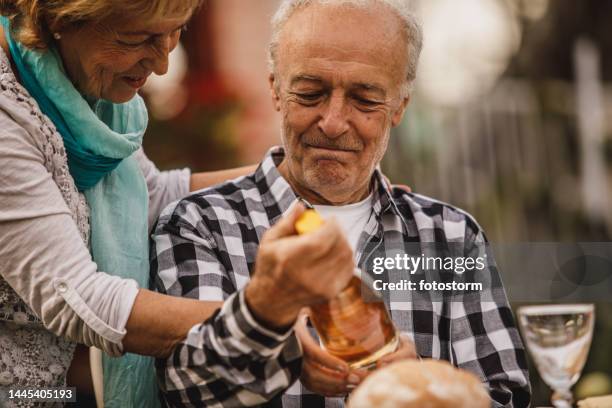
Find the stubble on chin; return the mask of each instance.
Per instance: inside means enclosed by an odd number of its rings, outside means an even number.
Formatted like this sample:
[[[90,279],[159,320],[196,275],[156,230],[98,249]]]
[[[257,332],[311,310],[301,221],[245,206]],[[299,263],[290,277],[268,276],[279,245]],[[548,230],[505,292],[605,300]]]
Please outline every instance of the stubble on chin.
[[[328,161],[310,161],[302,163],[302,175],[304,183],[312,190],[318,192],[323,195],[327,193],[332,193],[336,194],[344,191],[349,177],[347,169],[340,163],[332,163]]]

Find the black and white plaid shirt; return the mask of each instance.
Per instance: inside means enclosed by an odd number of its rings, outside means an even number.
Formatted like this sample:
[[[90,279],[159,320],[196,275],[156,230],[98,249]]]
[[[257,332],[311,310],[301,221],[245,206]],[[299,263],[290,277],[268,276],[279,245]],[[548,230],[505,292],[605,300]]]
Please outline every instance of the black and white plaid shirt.
[[[277,333],[260,326],[250,314],[243,299],[243,290],[253,270],[259,243],[265,231],[275,224],[298,198],[276,169],[285,156],[282,148],[272,148],[255,173],[194,194],[167,208],[161,215],[153,236],[151,268],[156,288],[162,293],[210,301],[225,301],[222,310],[202,324],[194,327],[169,358],[158,362],[158,377],[167,403],[173,406],[207,406],[224,407],[261,404],[268,399],[267,407],[343,407],[345,402],[340,398],[325,398],[310,392],[297,381],[301,367],[301,349],[293,331]],[[469,296],[464,302],[428,301],[423,298],[409,302],[386,299],[394,324],[414,340],[419,355],[449,361],[478,375],[487,386],[495,406],[525,407],[529,405],[530,391],[524,350],[504,290],[499,290],[487,301]],[[395,188],[388,187],[379,171],[374,176],[373,213],[361,237],[355,258],[359,260],[367,243],[377,239],[385,245],[406,242],[450,242],[459,240],[474,244],[487,241],[478,224],[467,214],[449,205]],[[489,273],[498,274],[492,259],[488,259]]]

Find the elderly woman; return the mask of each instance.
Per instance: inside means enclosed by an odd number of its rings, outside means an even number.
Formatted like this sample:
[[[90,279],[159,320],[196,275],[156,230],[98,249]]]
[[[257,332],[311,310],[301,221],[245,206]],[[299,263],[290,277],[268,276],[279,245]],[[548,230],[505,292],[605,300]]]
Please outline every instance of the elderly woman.
[[[246,173],[247,169],[192,175],[187,169],[160,173],[141,151],[141,141],[147,125],[147,110],[137,92],[151,73],[163,74],[167,71],[168,54],[177,44],[181,31],[201,0],[69,0],[46,2],[34,0],[0,0],[0,195],[0,405],[6,406],[6,390],[25,386],[46,387],[65,386],[70,366],[79,366],[80,360],[74,357],[77,343],[98,347],[110,355],[119,356],[126,352],[165,357],[193,325],[209,317],[214,307],[198,301],[165,296],[148,291],[148,228],[161,209],[168,203],[195,189]],[[105,385],[107,406],[158,406],[151,359],[127,353],[123,358],[104,360],[105,379],[114,381]]]

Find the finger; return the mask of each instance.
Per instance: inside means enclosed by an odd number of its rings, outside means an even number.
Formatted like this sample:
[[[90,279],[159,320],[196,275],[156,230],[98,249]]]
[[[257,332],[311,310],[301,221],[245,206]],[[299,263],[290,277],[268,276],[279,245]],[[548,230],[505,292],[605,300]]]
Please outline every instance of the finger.
[[[344,261],[329,259],[322,259],[319,264],[311,264],[301,269],[298,273],[300,274],[298,278],[300,285],[312,296],[307,304],[313,305],[334,298],[348,286],[353,276],[353,271],[354,265],[351,259]]]
[[[402,350],[405,354],[411,358],[415,358],[417,357],[416,346],[415,344],[409,336],[403,333],[402,333],[399,338],[400,344],[400,350]]]
[[[336,275],[328,273],[336,269],[328,269],[339,264],[345,264],[351,273],[354,266],[353,253],[348,243],[337,226],[330,222],[330,226],[321,227],[324,233],[320,236],[316,233],[312,233],[299,236],[294,236],[280,239],[276,243],[275,251],[282,254],[285,259],[291,260],[292,267],[297,270],[305,270],[314,275],[316,270],[324,273],[324,275]]]
[[[352,389],[356,388],[372,371],[367,369],[351,369],[347,377],[347,388]]]
[[[416,349],[414,343],[410,339],[410,338],[404,335],[400,335],[400,343],[397,350],[394,352],[384,356],[378,360],[377,365],[378,368],[385,366],[393,362],[406,359],[410,359],[417,358]]]
[[[325,295],[328,299],[335,296],[347,286],[349,282],[353,277],[353,272],[355,268],[354,256],[352,250],[349,248],[339,246],[328,257],[324,258],[313,264],[307,269],[309,276],[317,280],[313,282],[321,289],[321,293]]]
[[[348,373],[348,364],[339,358],[332,355],[319,346],[310,333],[306,324],[307,316],[303,316],[296,321],[295,330],[297,336],[302,346],[305,358],[314,363],[330,371],[336,372],[341,374],[343,379]]]
[[[411,187],[407,185],[401,184],[396,184],[392,186],[403,190],[409,193],[413,192],[412,191]]]
[[[347,394],[349,390],[348,384],[346,380],[346,374],[340,376],[338,372],[328,371],[324,368],[310,361],[305,360],[300,380],[309,390],[325,396],[342,396]]]
[[[301,316],[296,325],[295,329],[304,350],[304,362],[301,380],[306,387],[312,391],[328,397],[345,395],[361,381],[359,377],[355,385],[351,386],[347,379],[348,373],[348,364],[342,360],[331,355],[321,348],[316,342],[308,330],[307,323],[307,308],[301,310]]]
[[[315,342],[310,334],[307,324],[309,313],[309,308],[302,308],[299,314],[295,324],[294,329],[299,340],[303,347],[306,346],[311,346],[311,342]]]
[[[291,236],[296,234],[295,223],[305,210],[305,208],[303,204],[299,202],[296,202],[286,215],[281,218],[278,222],[267,231],[262,240],[276,240],[283,237]]]
[[[300,311],[298,315],[298,321],[299,323],[299,319],[305,319],[304,324],[307,325],[307,320],[309,317],[311,312],[309,307],[303,307]]]
[[[407,192],[412,192],[412,190],[410,186],[402,184],[394,184],[393,186],[390,180],[387,176],[384,176],[384,179],[388,185],[392,185],[392,187],[399,188]]]
[[[310,238],[315,242],[329,242],[333,244],[344,244],[348,245],[348,242],[342,228],[338,222],[335,218],[330,218],[319,228],[306,236]]]
[[[292,224],[293,232],[286,235],[281,235],[287,232],[289,227],[281,224],[294,217],[290,214],[265,233],[262,241],[274,241],[275,251],[284,254],[285,259],[291,259],[294,265],[303,264],[310,262],[315,262],[332,254],[335,246],[342,245],[344,238],[337,223],[333,222],[325,223],[317,231],[301,235],[295,235],[295,222]]]
[[[325,257],[329,257],[338,246],[348,245],[340,227],[334,219],[327,221],[319,228],[312,232],[296,237],[291,241],[303,252],[304,260],[317,261]]]
[[[359,385],[371,372],[364,369],[355,369],[350,371],[350,373],[343,378],[328,372],[310,361],[305,367],[301,380],[309,389],[325,396],[342,396],[347,394]]]
[[[309,244],[313,246],[310,252],[311,257],[306,258],[320,266],[322,262],[334,263],[338,261],[352,265],[354,262],[354,254],[347,240],[336,221],[332,219],[325,225],[325,229],[322,228],[309,236]]]

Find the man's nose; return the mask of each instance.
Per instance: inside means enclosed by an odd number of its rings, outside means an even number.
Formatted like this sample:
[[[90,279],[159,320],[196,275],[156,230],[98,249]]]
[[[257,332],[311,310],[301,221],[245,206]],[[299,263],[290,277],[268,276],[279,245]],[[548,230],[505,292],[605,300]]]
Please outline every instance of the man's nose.
[[[327,137],[332,138],[339,137],[349,130],[348,117],[349,113],[343,95],[332,95],[324,108],[324,111],[318,125],[319,128]]]

